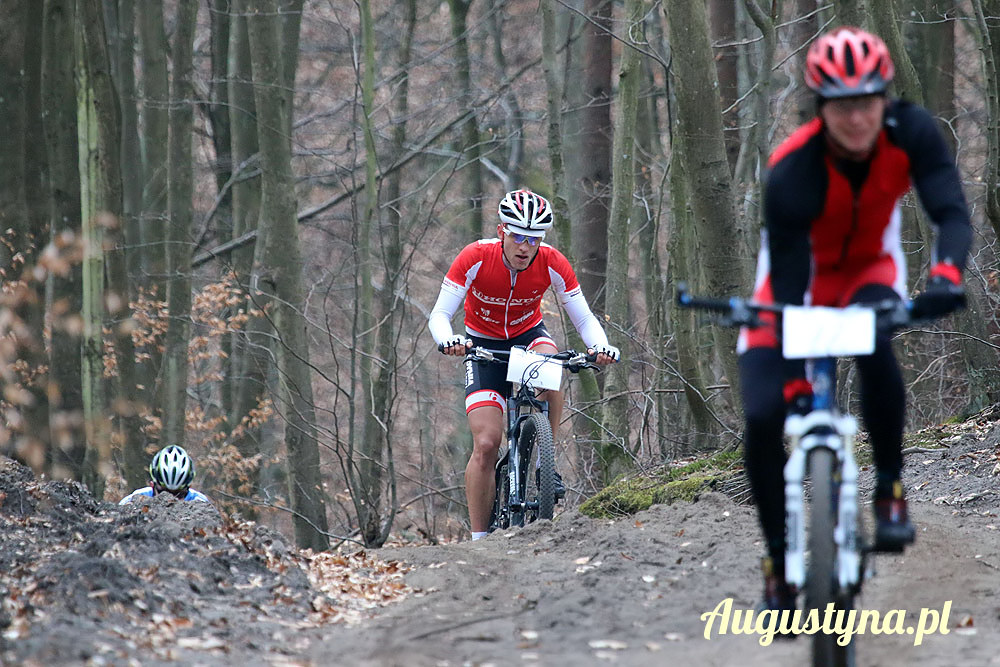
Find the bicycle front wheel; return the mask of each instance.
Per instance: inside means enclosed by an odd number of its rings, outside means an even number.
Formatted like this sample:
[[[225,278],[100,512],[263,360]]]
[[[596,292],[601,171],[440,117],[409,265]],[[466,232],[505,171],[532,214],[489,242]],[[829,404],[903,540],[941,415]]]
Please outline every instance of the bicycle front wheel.
[[[533,413],[522,425],[518,443],[525,464],[521,471],[522,487],[525,491],[526,507],[531,507],[529,514],[530,519],[552,519],[554,514],[555,496],[555,485],[554,442],[550,424],[546,416],[541,413]]]
[[[806,610],[817,609],[821,620],[829,603],[837,603],[835,523],[833,494],[834,490],[833,476],[835,461],[835,453],[826,447],[817,447],[808,453],[808,472],[811,484],[808,536],[809,559],[806,580]],[[835,657],[838,652],[837,635],[820,632],[814,633],[812,641],[813,667],[827,667],[835,664]]]

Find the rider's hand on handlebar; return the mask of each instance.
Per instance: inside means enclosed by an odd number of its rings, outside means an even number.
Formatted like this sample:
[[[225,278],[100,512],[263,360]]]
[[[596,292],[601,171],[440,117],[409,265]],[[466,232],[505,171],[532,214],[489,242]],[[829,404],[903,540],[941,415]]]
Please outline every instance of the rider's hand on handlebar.
[[[620,357],[620,351],[615,346],[599,344],[595,346],[588,348],[588,354],[596,356],[595,360],[598,365],[607,365],[611,363],[619,361]]]
[[[783,388],[783,394],[786,406],[786,410],[790,414],[806,415],[812,410],[813,390],[812,385],[806,378],[798,377],[786,381]]]
[[[455,356],[465,356],[472,347],[472,341],[466,337],[461,335],[453,335],[439,345],[439,350],[446,355]]]
[[[911,314],[914,319],[919,319],[940,317],[951,313],[965,306],[965,295],[964,290],[959,282],[960,275],[956,267],[946,264],[938,264],[932,271],[924,291],[917,295],[912,302]]]

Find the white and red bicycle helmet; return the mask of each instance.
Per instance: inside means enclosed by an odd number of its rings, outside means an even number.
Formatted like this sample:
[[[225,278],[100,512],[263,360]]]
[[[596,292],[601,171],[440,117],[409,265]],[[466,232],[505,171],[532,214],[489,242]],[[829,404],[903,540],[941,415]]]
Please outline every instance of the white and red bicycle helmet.
[[[522,189],[507,193],[500,202],[498,212],[501,222],[510,232],[535,237],[543,237],[552,226],[553,220],[551,204],[543,197],[526,189]]]
[[[888,49],[882,39],[875,35],[854,27],[839,27],[817,38],[810,47],[806,57],[805,84],[822,98],[837,98],[885,93],[894,75],[894,66]]]

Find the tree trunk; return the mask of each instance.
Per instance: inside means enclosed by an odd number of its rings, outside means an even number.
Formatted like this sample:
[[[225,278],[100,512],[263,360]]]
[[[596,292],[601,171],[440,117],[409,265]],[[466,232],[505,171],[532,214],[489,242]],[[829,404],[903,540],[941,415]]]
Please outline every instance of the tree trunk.
[[[197,0],[179,0],[172,52],[172,78],[169,120],[168,177],[168,252],[167,307],[169,320],[165,344],[160,406],[163,428],[160,443],[183,445],[185,433],[188,368],[188,346],[190,337],[192,229],[193,213],[193,182],[192,141],[194,89],[193,44],[198,5]]]
[[[939,120],[939,126],[953,152],[958,148],[955,133],[951,124],[957,114],[955,106],[955,27],[957,23],[955,16],[956,8],[954,3],[943,0],[922,0],[927,23],[918,23],[912,27],[918,46],[910,50],[927,107]]]
[[[875,32],[883,39],[889,49],[895,68],[895,73],[893,83],[896,93],[900,97],[918,104],[923,104],[924,98],[923,91],[914,66],[905,47],[899,25],[899,14],[897,10],[895,0],[883,0],[872,3],[871,17]]]
[[[762,41],[760,52],[760,60],[755,64],[758,74],[755,84],[754,101],[753,106],[755,119],[750,130],[747,143],[752,147],[750,153],[754,157],[747,161],[749,169],[744,172],[747,177],[745,181],[753,183],[754,195],[753,199],[758,205],[756,210],[761,210],[760,179],[752,176],[765,170],[769,153],[770,112],[772,69],[777,42],[776,25],[780,17],[780,3],[772,1],[769,11],[764,9],[756,0],[745,0],[745,5],[755,25],[761,33]],[[739,173],[736,178],[740,182],[745,182]],[[752,219],[761,220],[759,214]],[[751,219],[747,214],[743,219]]]
[[[461,107],[471,114],[462,124],[462,138],[461,151],[464,161],[458,166],[465,171],[463,186],[467,209],[464,213],[468,228],[469,240],[481,239],[483,232],[482,197],[483,193],[482,172],[480,161],[480,147],[477,116],[474,104],[475,97],[472,84],[469,52],[468,27],[468,15],[473,0],[449,0],[452,39],[455,40],[456,75]]]
[[[645,44],[643,26],[643,0],[625,0],[624,43],[620,66],[618,92],[619,107],[614,134],[613,182],[614,186],[608,238],[607,312],[614,329],[631,332],[629,317],[629,254],[630,220],[633,208],[636,156],[635,136],[639,102],[639,86],[643,75],[638,48]],[[607,484],[629,470],[632,452],[628,414],[628,353],[625,362],[610,368],[604,387],[605,403],[603,421],[606,436],[600,446],[599,457],[603,482]]]
[[[143,0],[142,10],[138,14],[141,71],[144,100],[141,111],[142,145],[142,180],[144,185],[141,224],[143,268],[156,299],[166,299],[168,179],[167,175],[169,135],[169,84],[167,72],[167,55],[169,51],[164,25],[163,0]],[[161,353],[153,348],[148,365],[154,376],[159,370]],[[151,383],[146,390],[146,397],[150,396],[154,388]]]
[[[672,453],[674,457],[708,449],[709,439],[713,432],[713,419],[706,400],[708,383],[698,344],[698,324],[696,312],[672,306],[669,310],[676,345],[678,362],[677,369],[689,410],[693,432],[690,445]],[[670,159],[670,181],[671,219],[668,246],[670,285],[686,280],[691,289],[698,289],[702,283],[693,255],[697,244],[696,222],[692,214],[688,186],[686,150],[682,134],[676,130],[676,115]]]
[[[38,149],[45,144],[42,123],[43,111],[41,91],[42,31],[37,28],[42,24],[44,4],[40,2],[29,2],[26,8],[23,27],[25,34],[22,71],[23,81],[23,133],[18,147],[23,153],[24,215],[29,240],[23,256],[27,270],[25,274],[25,297],[19,309],[30,335],[18,342],[21,349],[20,359],[34,376],[24,376],[21,381],[31,396],[31,401],[22,407],[25,426],[22,446],[40,450],[48,472],[52,457],[49,423],[49,404],[48,395],[49,371],[45,342],[45,282],[31,276],[31,268],[37,265],[43,249],[51,237],[51,232],[47,191],[48,167],[45,151]]]
[[[738,109],[734,107],[739,96],[739,51],[736,45],[736,0],[709,0],[708,5],[710,20],[711,35],[719,85],[719,92],[722,110],[730,109],[724,115],[725,142],[728,162],[731,170],[735,169],[741,146],[741,134]]]
[[[218,201],[214,214],[216,237],[224,241],[232,238],[232,190],[228,187],[234,171],[232,159],[231,123],[228,80],[230,33],[233,25],[232,0],[209,0],[211,70],[212,74],[209,86],[209,98],[204,104],[207,108],[207,116],[210,121],[212,145],[215,151],[214,171]]]
[[[836,17],[836,21],[829,27],[832,28],[837,25],[855,26],[861,28],[865,28],[867,23],[868,15],[868,9],[866,0],[834,0],[834,5]],[[883,0],[875,0],[875,4],[879,4]]]
[[[281,17],[281,50],[283,90],[286,98],[285,103],[289,111],[286,130],[287,136],[291,137],[294,117],[294,102],[296,75],[300,55],[299,50],[301,23],[303,12],[304,0],[278,0],[278,11]]]
[[[987,158],[984,170],[987,199],[986,216],[996,233],[1000,233],[1000,127],[1000,97],[998,93],[998,76],[997,61],[1000,57],[1000,0],[974,0],[973,7],[978,27],[982,38],[986,84]],[[997,366],[995,349],[980,343],[990,338],[988,326],[989,300],[977,278],[966,281],[970,307],[956,316],[960,329],[971,333],[975,339],[961,338],[960,343],[969,380],[970,412],[1000,401],[1000,381],[993,369]],[[977,260],[974,255],[969,261],[971,270]]]
[[[260,228],[264,238],[258,239],[255,255],[255,278],[261,292],[259,296],[266,301],[275,327],[278,364],[285,407],[285,438],[288,451],[288,482],[297,544],[300,548],[327,549],[329,545],[326,512],[319,457],[301,276],[302,260],[299,243],[290,137],[285,131],[291,111],[280,85],[284,79],[274,55],[280,53],[280,21],[275,0],[247,0],[248,23],[254,79],[262,176],[262,194]]]
[[[736,220],[732,183],[725,154],[721,114],[705,11],[703,3],[684,0],[669,0],[666,5],[674,62],[672,74],[677,103],[677,134],[684,147],[693,220],[699,231],[701,240],[697,261],[704,267],[707,291],[714,296],[727,296],[746,292],[750,285],[749,260],[744,254],[751,245]],[[716,350],[721,359],[725,375],[733,387],[736,382],[735,331],[716,326]],[[738,392],[730,391],[733,406],[740,404]]]
[[[153,376],[143,373],[137,365],[131,330],[131,301],[139,295],[136,287],[141,269],[139,258],[140,239],[138,213],[141,202],[141,185],[134,170],[122,168],[122,164],[136,164],[139,153],[133,65],[132,40],[134,18],[130,0],[122,0],[122,15],[115,0],[102,0],[103,10],[93,16],[95,21],[106,20],[99,29],[105,36],[94,62],[100,62],[104,70],[95,70],[91,75],[100,108],[115,108],[115,113],[102,114],[102,125],[109,139],[107,176],[114,185],[108,210],[117,223],[105,229],[106,253],[108,327],[113,334],[117,373],[114,379],[114,402],[118,432],[115,436],[122,455],[125,479],[133,486],[139,486],[148,479],[142,418],[145,411],[138,388],[154,380]],[[125,25],[119,23],[120,17],[125,17]]]
[[[504,140],[506,144],[506,159],[503,171],[503,190],[509,191],[522,182],[521,173],[521,165],[523,160],[525,139],[523,117],[518,98],[512,87],[508,87],[500,98],[504,113]],[[501,79],[507,79],[508,75],[507,61],[503,47],[503,13],[499,6],[498,0],[488,0],[488,21],[492,42],[494,59]],[[543,52],[554,41],[550,38],[543,39]],[[552,9],[547,3],[542,2],[543,22],[545,21],[543,13]],[[543,27],[543,34],[550,35],[555,34],[553,25],[553,32],[545,32]]]
[[[388,537],[393,517],[398,510],[396,481],[392,446],[393,406],[397,394],[398,360],[397,348],[401,331],[403,310],[400,306],[397,295],[404,277],[403,273],[401,227],[403,222],[399,206],[394,205],[386,207],[379,237],[382,241],[383,265],[383,286],[378,296],[379,316],[375,354],[379,361],[372,386],[373,410],[379,433],[384,434],[383,448],[389,497],[380,533],[373,544],[381,546]],[[396,119],[392,132],[391,159],[393,163],[405,154],[407,138],[406,118],[409,114],[409,77],[405,73],[395,93],[393,114]],[[417,22],[416,0],[408,0],[405,4],[405,21],[398,53],[398,70],[406,72],[410,64],[413,40]],[[386,177],[386,199],[390,202],[399,202],[402,192],[402,173],[396,171]],[[374,185],[366,184],[366,192],[374,192]]]
[[[44,0],[42,85],[43,105],[46,109],[43,122],[49,171],[50,227],[61,255],[68,259],[64,271],[51,272],[48,285],[51,338],[49,354],[50,377],[52,450],[51,476],[57,479],[68,477],[81,479],[87,439],[83,426],[82,366],[81,341],[77,324],[81,316],[83,287],[81,262],[75,256],[81,245],[81,192],[77,126],[77,101],[74,78],[75,52],[66,46],[75,42],[75,0]]]
[[[818,0],[795,0],[793,9],[794,23],[790,28],[791,34],[790,40],[792,49],[796,49],[794,72],[793,76],[797,77],[794,96],[794,103],[796,124],[804,124],[816,115],[816,96],[802,81],[802,77],[805,70],[805,59],[808,52],[808,46],[819,28],[817,8]]]
[[[582,62],[579,85],[572,86],[584,97],[579,102],[579,125],[576,179],[572,186],[575,192],[571,200],[574,210],[580,211],[573,237],[573,255],[576,261],[576,271],[585,296],[596,313],[604,313],[607,260],[606,244],[611,188],[611,157],[612,127],[610,118],[612,42],[611,31],[612,5],[610,0],[584,0],[584,12],[588,20],[583,29]]]
[[[251,58],[245,13],[240,1],[230,32],[229,69],[229,106],[234,183],[232,187],[233,221],[232,237],[237,238],[256,228],[260,214],[261,180],[259,173],[257,126]],[[258,408],[267,394],[268,369],[271,365],[271,342],[267,333],[268,323],[254,300],[245,297],[233,307],[249,315],[245,331],[231,335],[230,355],[226,364],[226,379],[223,383],[223,401],[232,440],[245,461],[261,454],[261,429],[256,423],[247,419],[253,409]],[[254,245],[249,245],[232,252],[232,278],[244,291],[244,295],[250,294],[250,276],[253,265]],[[250,469],[249,491],[252,496],[259,489],[261,469],[259,463]],[[243,511],[253,512],[251,507]]]
[[[104,0],[105,17],[114,16],[114,23],[109,22],[107,26],[109,55],[121,109],[121,164],[133,166],[141,164],[141,145],[139,139],[138,96],[135,77],[135,0]],[[123,228],[129,300],[134,301],[138,295],[138,286],[143,283],[140,216],[142,207],[142,188],[141,171],[134,168],[122,169]]]
[[[82,270],[83,290],[82,390],[86,446],[81,479],[95,497],[102,499],[105,481],[100,465],[110,457],[111,435],[107,397],[103,377],[104,368],[102,331],[104,322],[104,227],[115,222],[107,212],[107,185],[102,163],[99,114],[91,74],[90,58],[95,42],[103,43],[103,34],[87,34],[88,30],[94,31],[93,8],[81,2],[80,17],[84,29],[76,41],[77,64],[79,153],[81,213],[84,249]]]
[[[23,62],[25,39],[25,23],[28,3],[37,0],[17,0],[0,4],[0,37],[3,47],[0,51],[0,79],[3,83],[3,93],[0,97],[0,123],[7,137],[14,138],[24,136],[23,102],[24,92],[24,79]],[[27,220],[24,215],[23,151],[9,149],[0,151],[0,242],[0,267],[3,279],[16,281],[24,262],[14,263],[14,257],[29,245]]]
[[[358,323],[361,339],[361,349],[359,368],[361,384],[363,391],[359,401],[364,421],[359,449],[352,461],[352,471],[356,469],[357,479],[353,482],[355,507],[358,514],[360,531],[366,546],[380,546],[382,515],[382,472],[387,440],[386,425],[378,411],[385,408],[387,387],[376,387],[377,366],[388,361],[384,358],[374,359],[377,345],[376,323],[377,315],[372,283],[374,258],[371,241],[373,227],[378,224],[378,185],[376,181],[377,161],[372,114],[374,113],[374,39],[370,3],[366,0],[360,0],[363,59],[361,88],[362,94],[362,126],[365,150],[365,173],[364,208],[357,235],[358,277]],[[379,407],[377,393],[381,396],[383,404]]]
[[[986,215],[996,235],[1000,238],[1000,86],[997,81],[1000,74],[1000,14],[1000,0],[972,0],[981,38],[986,86],[986,115],[987,155],[984,181],[987,199]]]
[[[640,226],[637,234],[648,325],[646,332],[651,350],[645,354],[654,362],[644,385],[649,387],[652,410],[651,419],[647,410],[645,422],[652,430],[651,435],[658,454],[664,454],[666,430],[669,423],[665,389],[669,380],[662,361],[670,330],[667,314],[669,308],[663,263],[668,260],[661,255],[660,232],[664,200],[659,182],[654,183],[653,176],[657,171],[657,165],[666,152],[660,141],[661,126],[657,109],[658,99],[666,94],[659,92],[652,69],[655,65],[648,59],[643,59],[645,90],[640,96],[641,101],[638,114],[636,142],[639,166],[636,172],[637,183],[635,190],[641,199],[634,207],[634,215]],[[661,24],[657,15],[653,14],[647,21],[647,41],[653,44],[664,44]]]
[[[547,147],[551,173],[553,214],[556,233],[560,245],[572,264],[576,266],[575,255],[573,251],[573,230],[566,193],[564,158],[562,102],[564,98],[563,86],[558,75],[556,49],[556,38],[542,40],[544,78],[546,82],[546,107],[548,115],[547,134]],[[592,371],[583,371],[578,376],[578,399],[580,404],[596,405],[600,397],[600,389]],[[573,421],[577,435],[584,437],[589,443],[600,443],[603,435],[599,423],[588,415],[582,414]],[[558,34],[554,9],[551,2],[542,2],[541,6],[543,23],[542,34],[553,36]],[[573,349],[583,349],[583,343],[576,331],[571,329],[568,333],[569,346]]]
[[[141,484],[144,453],[140,411],[134,403],[138,385],[135,375],[135,355],[131,333],[126,249],[123,235],[122,142],[122,105],[115,86],[113,60],[108,48],[108,30],[104,23],[105,14],[100,0],[87,0],[83,5],[82,18],[86,39],[88,75],[98,113],[98,157],[102,174],[101,214],[107,217],[103,231],[105,256],[104,260],[107,282],[105,293],[105,327],[111,329],[116,355],[116,370],[114,396],[115,412],[120,421],[120,434],[117,439],[124,442],[126,449],[126,478]]]

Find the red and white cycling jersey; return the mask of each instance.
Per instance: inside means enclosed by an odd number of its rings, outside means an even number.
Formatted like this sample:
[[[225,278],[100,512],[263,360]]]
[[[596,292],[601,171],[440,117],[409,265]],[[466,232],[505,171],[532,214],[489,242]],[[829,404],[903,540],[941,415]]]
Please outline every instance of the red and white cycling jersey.
[[[542,243],[534,260],[528,268],[520,272],[509,269],[503,258],[502,243],[499,239],[484,239],[468,245],[459,254],[446,274],[438,300],[429,319],[429,327],[437,343],[441,343],[452,334],[450,320],[464,297],[465,323],[468,333],[483,337],[504,340],[511,339],[542,322],[541,302],[546,290],[552,286],[587,346],[607,345],[607,338],[599,322],[589,309],[574,272],[565,256],[550,245]]]

